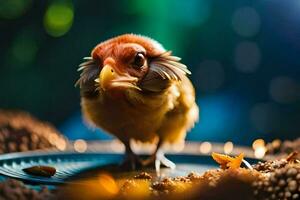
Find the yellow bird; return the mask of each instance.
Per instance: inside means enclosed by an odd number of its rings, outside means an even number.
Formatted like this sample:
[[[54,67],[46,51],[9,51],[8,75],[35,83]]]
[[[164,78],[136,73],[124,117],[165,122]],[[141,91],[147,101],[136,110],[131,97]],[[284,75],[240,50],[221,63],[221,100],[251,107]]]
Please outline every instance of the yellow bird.
[[[81,64],[78,70],[82,72],[79,79],[76,84],[80,86],[82,112],[87,121],[96,126],[115,136],[125,145],[126,153],[126,158],[123,165],[134,169],[143,166],[155,165],[157,169],[162,164],[172,168],[176,166],[165,157],[160,147],[165,143],[173,144],[179,142],[183,142],[188,130],[193,127],[198,118],[199,110],[195,100],[195,91],[191,82],[186,75],[191,73],[184,64],[180,63],[180,58],[172,55],[171,51],[166,51],[158,42],[148,37],[131,34],[126,34],[108,40],[99,44],[92,50],[91,57],[84,57],[86,61]],[[130,140],[134,140],[144,142],[153,142],[158,141],[156,151],[146,160],[141,160],[132,150],[130,146]]]

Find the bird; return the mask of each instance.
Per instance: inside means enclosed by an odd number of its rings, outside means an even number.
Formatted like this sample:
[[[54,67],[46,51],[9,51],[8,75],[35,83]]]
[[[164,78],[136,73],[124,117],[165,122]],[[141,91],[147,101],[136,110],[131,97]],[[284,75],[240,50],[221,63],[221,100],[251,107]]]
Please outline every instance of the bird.
[[[176,144],[184,141],[187,133],[194,125],[198,121],[199,113],[199,108],[195,99],[195,90],[193,85],[187,75],[191,74],[186,65],[180,62],[181,58],[173,55],[171,51],[166,50],[160,43],[150,37],[134,34],[123,34],[104,41],[100,43],[93,48],[89,57],[84,57],[84,62],[79,65],[80,76],[75,85],[80,87],[81,108],[84,119],[93,126],[97,127],[114,136],[124,144],[125,148],[125,158],[122,166],[129,169],[134,170],[141,167],[152,166],[159,170],[162,165],[172,168],[177,167],[174,163],[167,159],[162,149],[163,144],[177,145]],[[156,143],[156,150],[146,159],[141,159],[131,148],[130,143],[132,140],[144,143]]]

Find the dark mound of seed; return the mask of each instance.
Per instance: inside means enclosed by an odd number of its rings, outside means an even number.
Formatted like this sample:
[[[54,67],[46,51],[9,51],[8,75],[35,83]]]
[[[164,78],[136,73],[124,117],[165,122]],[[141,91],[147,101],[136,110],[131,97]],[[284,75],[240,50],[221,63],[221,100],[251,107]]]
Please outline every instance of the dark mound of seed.
[[[31,150],[43,149],[57,147],[56,142],[58,141],[65,140],[61,134],[54,127],[48,123],[42,122],[33,117],[27,113],[21,112],[6,111],[0,110],[0,153],[21,152]]]
[[[3,182],[0,182],[0,199],[11,200],[29,200],[27,199],[34,200],[41,200],[54,199],[54,194],[45,187],[44,187],[39,191],[31,189],[25,186],[22,182],[12,179],[8,179]]]
[[[135,176],[134,175],[134,179],[144,179],[151,180],[152,178],[152,177],[149,173],[145,172],[141,172],[141,173]]]
[[[288,165],[284,167],[276,170],[265,176],[261,179],[253,183],[254,192],[256,199],[277,199],[275,200],[284,199],[300,199],[300,166],[298,165]]]
[[[277,169],[279,169],[285,167],[288,163],[289,162],[285,159],[280,159],[282,160],[272,160],[264,162],[261,162],[261,161],[254,165],[253,166],[254,169],[260,172],[265,173],[272,172],[276,170]]]

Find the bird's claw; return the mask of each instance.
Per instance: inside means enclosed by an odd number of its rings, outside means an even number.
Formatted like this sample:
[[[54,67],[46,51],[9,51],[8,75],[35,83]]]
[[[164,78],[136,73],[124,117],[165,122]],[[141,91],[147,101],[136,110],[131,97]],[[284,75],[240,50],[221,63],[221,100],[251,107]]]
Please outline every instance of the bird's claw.
[[[132,153],[128,153],[125,158],[120,167],[122,168],[120,169],[129,170],[134,170],[138,169],[142,167],[142,162],[138,156]]]
[[[163,166],[171,169],[175,169],[176,167],[175,163],[174,163],[165,157],[164,153],[160,151],[158,151],[155,155],[147,160],[146,160],[142,162],[144,168],[145,167],[155,167],[156,172],[159,172],[162,165]]]

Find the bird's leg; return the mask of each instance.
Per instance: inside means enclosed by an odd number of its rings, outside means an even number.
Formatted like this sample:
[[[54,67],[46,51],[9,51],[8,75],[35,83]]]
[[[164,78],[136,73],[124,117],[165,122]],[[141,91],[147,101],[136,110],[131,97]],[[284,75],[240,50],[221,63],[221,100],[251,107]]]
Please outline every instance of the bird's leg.
[[[122,168],[128,170],[135,170],[141,167],[142,166],[140,158],[133,152],[130,146],[130,144],[129,140],[127,141],[123,141],[123,142],[125,146],[125,158],[122,164],[121,165]]]
[[[157,147],[153,154],[146,160],[142,163],[144,167],[154,166],[157,172],[160,170],[160,166],[164,166],[173,169],[175,169],[176,166],[175,163],[174,163],[165,157],[164,153],[161,148],[161,146],[163,142],[160,139],[157,145],[157,146]]]

